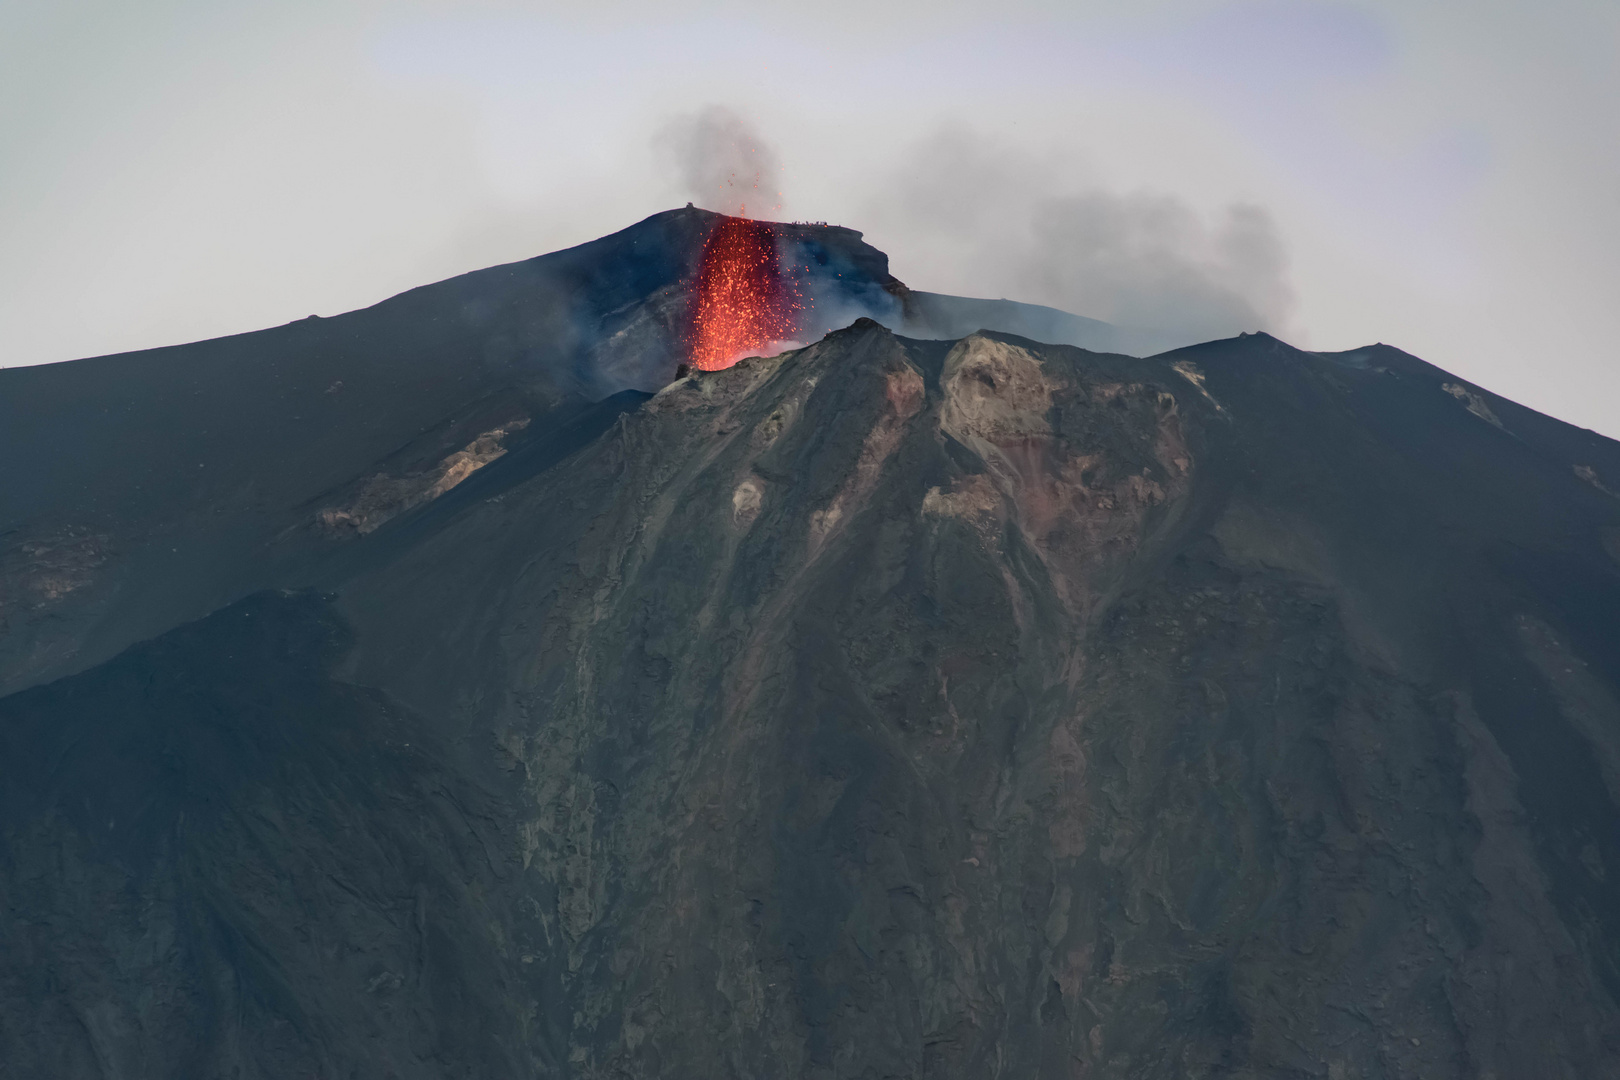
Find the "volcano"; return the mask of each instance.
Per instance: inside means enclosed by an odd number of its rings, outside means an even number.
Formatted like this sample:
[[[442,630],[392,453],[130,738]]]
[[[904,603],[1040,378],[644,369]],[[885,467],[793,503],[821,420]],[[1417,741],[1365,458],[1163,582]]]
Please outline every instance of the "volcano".
[[[580,247],[417,289],[365,310],[192,345],[0,373],[0,984],[0,1073],[7,1077],[1519,1077],[1620,1075],[1620,443],[1524,409],[1388,345],[1314,354],[1260,333],[1156,353],[1151,337],[1042,307],[914,292],[851,229],[761,225],[802,288],[801,349],[689,374],[694,283],[720,218],[689,207]]]

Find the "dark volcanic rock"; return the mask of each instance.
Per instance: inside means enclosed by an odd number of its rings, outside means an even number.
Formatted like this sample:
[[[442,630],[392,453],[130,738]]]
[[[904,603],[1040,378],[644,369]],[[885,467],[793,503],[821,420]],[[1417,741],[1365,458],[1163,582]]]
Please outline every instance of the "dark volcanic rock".
[[[37,367],[0,369],[0,458],[11,464],[0,484],[0,694],[68,673],[259,590],[320,580],[329,537],[359,534],[449,489],[488,461],[579,422],[605,399],[625,406],[668,383],[686,356],[691,281],[716,214],[690,208],[655,215],[622,232],[575,248],[414,289],[364,310],[212,341]],[[772,223],[782,256],[802,291],[810,340],[867,315],[921,336],[956,337],[978,328],[1051,333],[1051,339],[1091,345],[1131,340],[1105,324],[1038,307],[910,292],[888,272],[887,257],[842,227]]]
[[[716,214],[689,208],[656,215],[627,230],[572,249],[411,290],[368,309],[212,341],[40,367],[0,369],[0,458],[9,463],[0,488],[0,694],[78,669],[259,589],[303,584],[318,576],[328,534],[361,531],[413,504],[472,457],[486,461],[576,420],[597,401],[665,386],[684,355],[689,284]],[[902,286],[888,274],[887,258],[844,228],[774,224],[786,261],[802,269],[815,337],[864,313],[896,319]]]
[[[429,728],[376,692],[329,679],[327,667],[347,647],[348,632],[320,597],[258,596],[143,645],[87,673],[0,700],[7,854],[0,886],[7,921],[0,935],[0,1061],[16,1076],[346,1076],[363,1059],[369,1075],[521,1074],[529,1061],[507,1004],[529,996],[495,975],[490,942],[514,913],[488,908],[482,885],[512,873],[510,847],[494,826],[513,794],[471,785],[448,768]]]
[[[1620,1073],[1620,446],[1490,396],[1389,347],[1311,355],[1259,334],[1142,360],[986,333],[946,342],[902,338],[866,319],[803,350],[672,383],[653,397],[562,388],[500,454],[475,438],[512,421],[492,403],[413,462],[358,444],[296,507],[377,510],[376,527],[306,525],[272,576],[236,569],[232,589],[278,584],[65,677],[0,699],[0,1056],[6,1076],[1088,1076],[1542,1077]],[[0,571],[27,612],[84,589],[119,558],[118,521],[48,528],[22,515],[27,544]],[[453,452],[488,460],[431,498]],[[867,304],[908,295],[872,263]],[[200,517],[153,508],[177,537]]]

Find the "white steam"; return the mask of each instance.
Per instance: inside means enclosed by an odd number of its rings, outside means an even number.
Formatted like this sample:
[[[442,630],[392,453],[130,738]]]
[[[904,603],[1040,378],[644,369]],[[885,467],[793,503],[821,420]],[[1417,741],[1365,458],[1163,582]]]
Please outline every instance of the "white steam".
[[[711,105],[696,113],[678,117],[667,123],[657,136],[658,149],[673,164],[683,193],[699,206],[729,215],[754,217],[771,216],[782,207],[780,158],[743,117],[722,106]]]

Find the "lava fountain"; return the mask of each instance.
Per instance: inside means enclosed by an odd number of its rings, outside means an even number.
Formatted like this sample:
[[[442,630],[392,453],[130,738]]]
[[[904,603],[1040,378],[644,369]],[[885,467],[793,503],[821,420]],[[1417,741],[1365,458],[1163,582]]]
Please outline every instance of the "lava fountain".
[[[728,368],[745,356],[762,354],[769,346],[786,344],[796,337],[803,308],[796,283],[790,274],[783,274],[774,230],[768,224],[745,218],[728,216],[720,218],[705,244],[693,293],[691,321],[691,363],[697,370],[712,371]]]

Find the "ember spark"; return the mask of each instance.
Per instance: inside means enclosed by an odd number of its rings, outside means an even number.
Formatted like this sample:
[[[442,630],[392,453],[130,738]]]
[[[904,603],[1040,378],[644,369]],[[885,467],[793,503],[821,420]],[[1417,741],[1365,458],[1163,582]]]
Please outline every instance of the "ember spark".
[[[694,368],[711,371],[728,368],[747,355],[758,355],[770,346],[787,342],[795,338],[803,308],[794,282],[781,269],[775,236],[769,225],[740,217],[721,217],[705,245],[693,294],[691,353]]]

